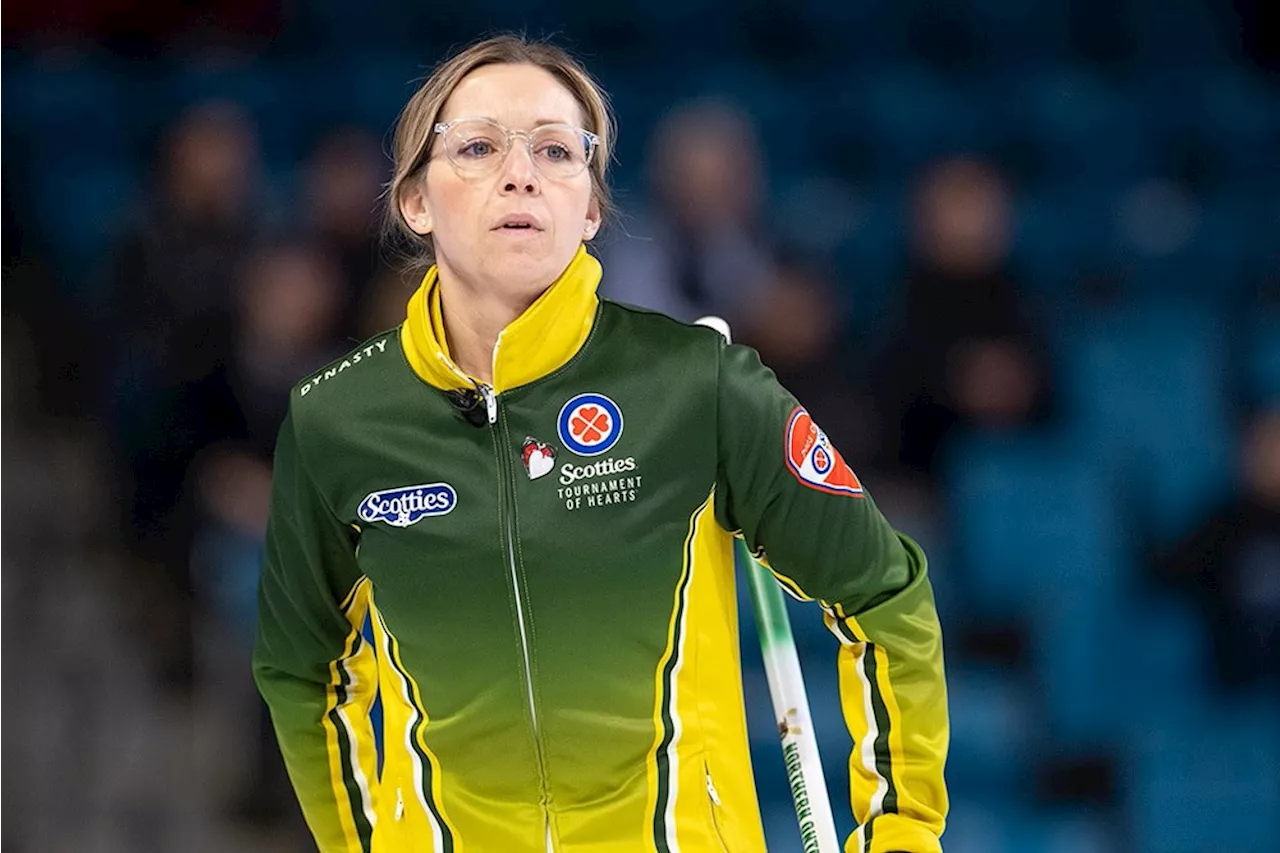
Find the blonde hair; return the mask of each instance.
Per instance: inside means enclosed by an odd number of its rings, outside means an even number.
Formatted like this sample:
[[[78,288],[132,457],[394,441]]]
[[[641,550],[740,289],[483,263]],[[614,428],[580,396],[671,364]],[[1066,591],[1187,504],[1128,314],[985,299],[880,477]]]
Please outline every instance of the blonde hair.
[[[581,64],[563,49],[546,41],[530,40],[523,35],[503,34],[479,41],[446,59],[435,68],[410,99],[397,120],[393,144],[394,171],[386,199],[384,237],[399,243],[409,268],[424,268],[434,262],[434,250],[430,236],[415,233],[405,220],[400,205],[402,189],[426,167],[434,141],[434,128],[447,101],[463,78],[480,67],[497,64],[529,64],[547,71],[569,90],[582,110],[586,129],[599,136],[599,143],[589,167],[593,193],[605,218],[616,213],[606,175],[616,134],[616,124],[606,93]]]

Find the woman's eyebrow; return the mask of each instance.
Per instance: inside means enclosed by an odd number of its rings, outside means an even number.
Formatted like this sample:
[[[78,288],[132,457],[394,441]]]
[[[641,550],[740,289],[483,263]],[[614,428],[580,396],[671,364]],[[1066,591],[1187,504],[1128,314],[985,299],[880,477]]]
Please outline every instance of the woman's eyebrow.
[[[562,117],[560,118],[539,118],[534,120],[532,127],[538,127],[546,125],[559,124],[565,124],[574,125],[573,121]],[[489,121],[499,125],[508,126],[506,123],[494,116],[485,114],[459,115],[456,120],[480,119]],[[446,121],[442,116],[441,121]]]

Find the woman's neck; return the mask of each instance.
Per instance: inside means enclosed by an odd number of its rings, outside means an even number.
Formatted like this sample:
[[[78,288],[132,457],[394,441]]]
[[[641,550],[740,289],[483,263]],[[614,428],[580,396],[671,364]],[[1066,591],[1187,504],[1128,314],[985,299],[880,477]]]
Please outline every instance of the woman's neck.
[[[526,310],[537,299],[537,293],[524,297],[490,291],[483,291],[441,271],[440,284],[442,318],[450,354],[454,362],[471,377],[487,384],[493,384],[494,350],[500,333]]]

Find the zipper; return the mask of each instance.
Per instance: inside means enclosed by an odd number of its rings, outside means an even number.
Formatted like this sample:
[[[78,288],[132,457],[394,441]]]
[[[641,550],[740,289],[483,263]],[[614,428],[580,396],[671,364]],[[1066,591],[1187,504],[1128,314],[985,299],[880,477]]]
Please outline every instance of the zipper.
[[[532,727],[544,810],[548,795],[547,775],[535,700],[527,626],[515,550],[514,492],[509,455],[503,445],[498,427],[498,403],[492,387],[483,383],[477,383],[477,387],[485,402],[488,421],[492,431],[498,460],[499,477],[503,502],[502,510],[504,517],[504,538],[509,571],[513,585],[519,631],[526,691]],[[549,850],[551,838],[550,823],[548,819],[546,825]]]
[[[493,392],[492,387],[484,384],[478,384],[478,388],[485,402],[488,423],[492,426],[496,424],[497,418],[497,405],[496,394]]]
[[[722,805],[721,799],[714,785],[709,767],[704,762],[704,769],[706,788],[710,802],[710,806],[712,825],[716,840],[722,853],[728,853],[728,847],[724,837],[721,825],[720,812]]]

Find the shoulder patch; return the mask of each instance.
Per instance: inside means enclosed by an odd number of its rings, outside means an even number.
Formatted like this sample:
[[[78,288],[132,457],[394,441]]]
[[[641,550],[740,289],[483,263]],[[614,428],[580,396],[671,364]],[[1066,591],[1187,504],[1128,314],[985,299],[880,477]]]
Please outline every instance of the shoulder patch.
[[[787,467],[800,483],[808,487],[832,494],[863,498],[866,494],[859,480],[823,431],[819,428],[805,409],[798,405],[789,416],[784,433],[784,456]]]

